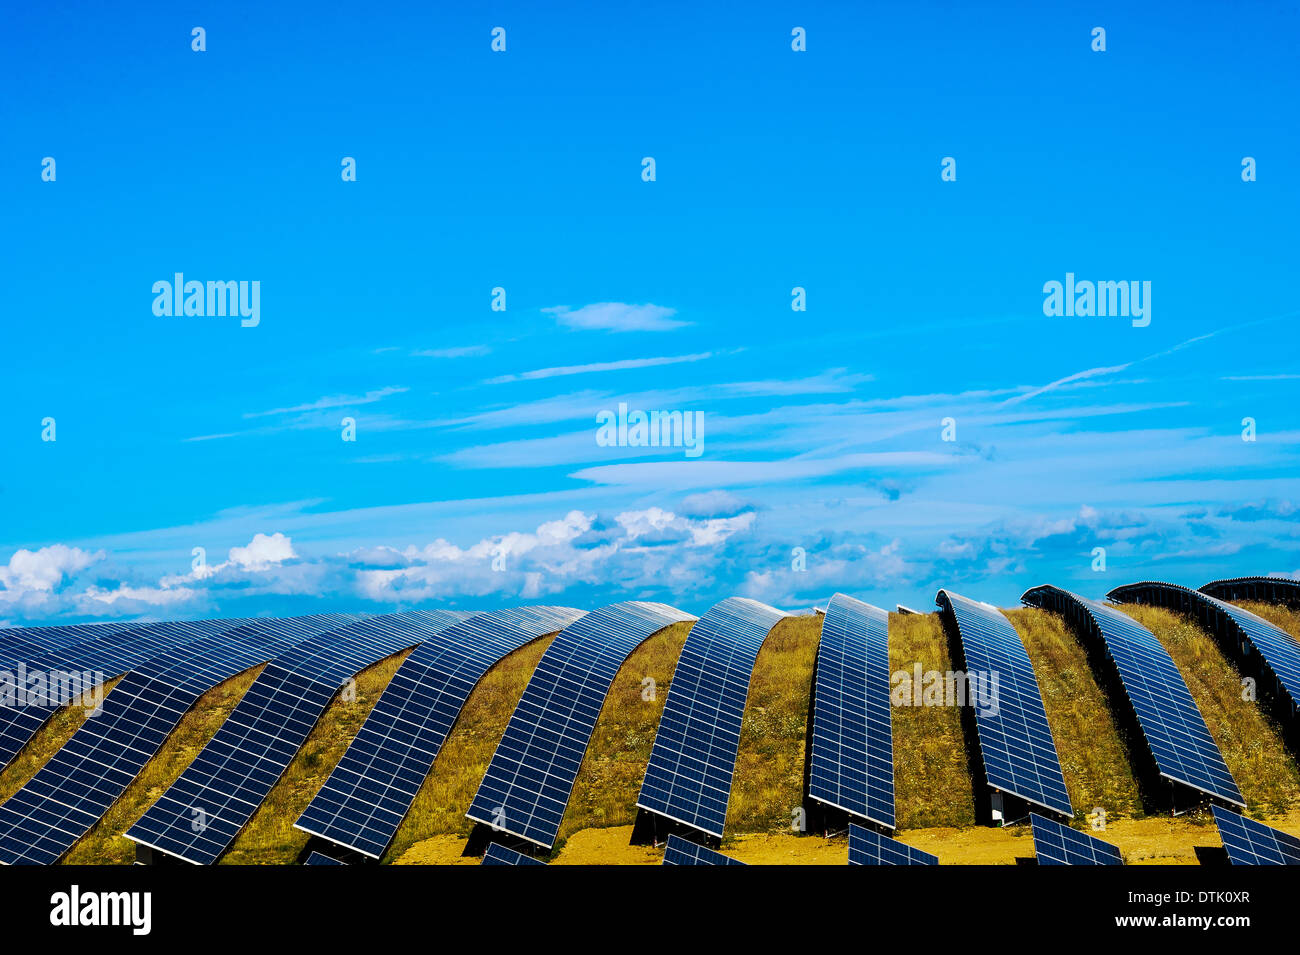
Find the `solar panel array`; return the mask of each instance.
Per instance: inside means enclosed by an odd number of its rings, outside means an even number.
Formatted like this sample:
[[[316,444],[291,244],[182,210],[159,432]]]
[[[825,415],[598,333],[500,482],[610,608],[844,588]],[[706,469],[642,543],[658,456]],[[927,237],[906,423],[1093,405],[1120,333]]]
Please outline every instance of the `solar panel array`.
[[[1292,715],[1300,710],[1300,641],[1254,614],[1239,607],[1203,593],[1173,584],[1147,581],[1114,588],[1107,597],[1117,602],[1141,602],[1224,616],[1231,622],[1239,638],[1258,654],[1264,666],[1275,678],[1281,691],[1286,697]]]
[[[1200,588],[1201,592],[1224,601],[1257,600],[1272,603],[1280,603],[1292,606],[1300,605],[1300,580],[1285,577],[1269,576],[1254,576],[1218,580],[1208,583]]]
[[[1226,852],[1232,865],[1300,865],[1300,840],[1294,836],[1219,807],[1214,806],[1213,813]]]
[[[513,865],[517,866],[530,865],[546,865],[542,861],[525,855],[515,850],[493,842],[487,848],[481,862],[482,865]]]
[[[722,866],[731,865],[742,866],[747,864],[673,834],[669,836],[661,865],[699,865]]]
[[[974,705],[977,736],[988,784],[995,789],[1069,817],[1073,814],[1056,749],[1031,661],[1017,632],[998,608],[940,589],[935,602],[955,620],[968,674],[999,678],[995,706]]]
[[[1119,849],[1113,845],[1057,822],[1032,813],[1030,818],[1038,865],[1124,865]]]
[[[893,756],[888,648],[888,612],[839,593],[830,601],[823,621],[817,658],[809,768],[809,795],[814,799],[893,829],[895,822]]]
[[[304,864],[309,865],[325,866],[346,865],[343,862],[318,852],[312,852],[308,857]]]
[[[175,782],[125,834],[134,841],[195,864],[212,864],[224,853],[276,784],[341,686],[349,677],[389,656],[424,641],[468,616],[462,612],[417,611],[373,617],[323,632],[286,649],[265,668],[209,742]]]
[[[1025,592],[1022,601],[1062,612],[1082,623],[1092,639],[1100,639],[1117,670],[1126,695],[1161,777],[1242,807],[1246,804],[1178,669],[1168,653],[1152,633],[1125,614],[1112,607],[1047,585]]]
[[[469,818],[549,848],[553,846],[601,708],[620,666],[639,644],[666,626],[695,618],[665,604],[632,601],[613,604],[588,614],[564,629],[545,652],[514,711],[468,811]]]
[[[472,690],[486,672],[501,659],[540,636],[557,631],[584,615],[582,611],[561,607],[533,607],[475,615],[420,645],[407,657],[332,774],[295,824],[297,828],[376,859],[381,857],[411,807],[444,742]]]
[[[757,654],[771,629],[786,615],[781,611],[751,599],[731,597],[716,604],[695,624],[683,648],[670,687],[637,803],[638,807],[720,838],[723,833],[748,689]]]
[[[0,862],[51,864],[58,859],[101,818],[136,776],[203,692],[244,670],[265,661],[291,643],[354,618],[349,615],[320,615],[286,620],[226,620],[162,623],[131,631],[133,638],[175,643],[171,648],[134,667],[105,698],[99,714],[85,721],[62,748],[16,793],[0,807]]]
[[[96,624],[45,628],[29,628],[22,631],[0,631],[0,667],[12,681],[15,692],[12,704],[0,705],[0,768],[6,767],[56,711],[70,701],[56,691],[55,682],[75,680],[78,685],[88,674],[90,686],[81,685],[83,691],[97,685],[100,675],[105,680],[118,676],[130,667],[171,646],[180,638],[176,630],[168,631],[174,640],[152,638],[146,627],[138,634],[132,624]],[[36,691],[34,680],[38,675],[45,689],[44,694]]]
[[[849,830],[848,865],[937,865],[939,861],[937,856],[922,851],[869,829],[851,824]]]

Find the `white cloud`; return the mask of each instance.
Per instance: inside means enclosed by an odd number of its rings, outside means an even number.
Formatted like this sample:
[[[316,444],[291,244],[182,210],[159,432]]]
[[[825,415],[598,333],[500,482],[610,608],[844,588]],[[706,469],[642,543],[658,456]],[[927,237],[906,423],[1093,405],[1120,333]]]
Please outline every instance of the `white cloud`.
[[[671,317],[676,314],[676,309],[650,304],[636,305],[612,302],[585,305],[575,310],[567,306],[559,306],[541,309],[544,313],[553,315],[560,325],[577,330],[603,330],[617,332],[642,331],[667,331],[689,324]]]
[[[281,533],[277,532],[269,536],[261,533],[256,533],[248,546],[231,548],[228,556],[231,563],[245,570],[265,570],[273,564],[278,564],[296,557],[290,539]]]
[[[35,550],[20,549],[12,555],[7,565],[0,567],[0,601],[15,603],[28,598],[42,599],[61,586],[66,576],[77,573],[104,559],[104,551],[90,552],[60,543]]]
[[[523,380],[533,380],[601,372],[618,371],[694,362],[708,359],[714,356],[713,352],[700,353],[677,356],[652,357],[620,360],[579,365],[549,367],[516,374],[509,374],[487,379],[486,384],[500,384]]]
[[[419,350],[412,352],[412,356],[448,359],[463,357],[473,357],[482,356],[490,353],[491,349],[485,345],[472,345],[470,346],[448,347],[447,348]]]
[[[310,402],[298,405],[257,412],[245,412],[243,418],[253,418],[294,413],[299,413],[374,403],[392,395],[404,393],[410,389],[403,387],[385,387],[367,392],[363,395],[338,395],[322,397]]]

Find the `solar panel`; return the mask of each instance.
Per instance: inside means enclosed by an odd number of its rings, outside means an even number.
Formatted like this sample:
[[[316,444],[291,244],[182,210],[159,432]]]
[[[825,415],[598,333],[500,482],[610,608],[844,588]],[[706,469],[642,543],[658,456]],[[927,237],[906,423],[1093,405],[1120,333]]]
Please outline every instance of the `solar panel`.
[[[692,842],[674,834],[668,837],[662,865],[706,865],[717,866],[734,865],[741,866],[747,864]]]
[[[634,649],[665,626],[695,618],[667,605],[634,601],[613,604],[588,614],[564,629],[544,653],[514,712],[467,813],[468,818],[549,848],[554,844],[593,730],[616,673]]]
[[[1214,805],[1213,814],[1226,852],[1232,865],[1300,865],[1300,840],[1294,836]]]
[[[1224,601],[1255,600],[1292,606],[1300,605],[1300,580],[1286,577],[1272,576],[1253,576],[1212,581],[1200,588],[1201,592]]]
[[[977,736],[988,785],[995,790],[1071,818],[1073,813],[1056,749],[1030,659],[1015,629],[997,608],[942,589],[935,599],[945,616],[955,625],[963,652],[967,674],[993,688],[993,678],[998,681],[989,706],[986,699],[973,706]]]
[[[866,828],[850,824],[848,860],[848,865],[937,865],[939,861],[937,856],[922,851]]]
[[[895,822],[893,760],[888,643],[888,612],[839,593],[830,601],[823,624],[817,658],[809,768],[809,795],[814,799],[893,829]]]
[[[1243,807],[1244,800],[1175,663],[1154,635],[1127,615],[1107,605],[1048,585],[1025,592],[1023,602],[1064,613],[1090,640],[1099,640],[1118,674],[1127,699],[1160,775],[1174,783]]]
[[[1300,711],[1300,641],[1254,614],[1217,598],[1173,584],[1147,581],[1115,588],[1107,596],[1115,602],[1137,602],[1169,607],[1195,614],[1203,620],[1209,617],[1218,622],[1228,624],[1235,639],[1239,656],[1250,657],[1252,648],[1263,669],[1275,679],[1279,691],[1285,698],[1287,712],[1293,715]]]
[[[304,864],[309,865],[334,866],[336,865],[341,866],[346,864],[338,860],[318,852],[312,852],[308,857]]]
[[[128,839],[195,864],[212,864],[225,852],[274,787],[345,680],[394,653],[423,641],[466,618],[463,613],[438,611],[389,614],[358,621],[322,633],[288,648],[266,666],[218,731],[173,784],[126,833]]]
[[[515,850],[496,843],[490,843],[481,861],[481,865],[546,865],[542,861],[525,855]]]
[[[1124,865],[1123,860],[1117,847],[1060,823],[1032,813],[1030,818],[1038,865]]]
[[[168,623],[149,626],[142,643],[171,642],[175,645],[131,671],[104,699],[99,715],[86,720],[60,750],[16,793],[0,807],[0,863],[54,864],[100,819],[153,756],[202,692],[258,661],[256,647],[284,631],[298,631],[304,636],[351,617],[347,615],[323,615],[288,621],[228,620]]]
[[[644,810],[720,838],[723,833],[749,684],[758,652],[771,629],[786,616],[783,612],[751,599],[731,597],[715,605],[694,625],[681,653],[668,694],[637,803]]]
[[[476,615],[417,647],[405,660],[334,771],[295,824],[297,828],[376,859],[381,857],[410,809],[462,707],[483,675],[502,658],[541,636],[561,629],[583,615],[582,611],[559,607],[531,607]]]

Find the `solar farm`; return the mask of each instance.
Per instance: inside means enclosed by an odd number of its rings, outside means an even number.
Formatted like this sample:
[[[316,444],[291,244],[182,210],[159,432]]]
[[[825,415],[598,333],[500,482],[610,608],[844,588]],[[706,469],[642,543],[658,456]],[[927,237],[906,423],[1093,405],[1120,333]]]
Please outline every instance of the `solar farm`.
[[[664,603],[626,601],[588,610],[559,606],[61,626],[0,629],[0,668],[10,673],[101,673],[96,702],[8,695],[0,709],[0,863],[376,865],[380,864],[945,865],[1300,864],[1300,617],[1294,580],[1248,576],[1212,582],[1198,590],[1152,580],[1116,587],[1102,600],[1048,585],[1026,591],[1020,608],[1000,608],[946,588],[937,591],[934,609],[888,611],[839,593],[814,612],[786,611],[743,597],[729,597],[697,616]]]

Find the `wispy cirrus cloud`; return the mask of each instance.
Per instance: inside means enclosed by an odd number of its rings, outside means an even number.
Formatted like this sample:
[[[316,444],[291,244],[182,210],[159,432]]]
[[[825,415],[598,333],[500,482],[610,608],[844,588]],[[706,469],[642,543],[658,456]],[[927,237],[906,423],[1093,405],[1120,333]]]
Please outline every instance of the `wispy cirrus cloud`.
[[[488,345],[475,345],[416,350],[411,353],[413,357],[425,357],[441,359],[451,359],[465,357],[477,357],[489,354],[492,350]]]
[[[509,374],[487,379],[485,384],[500,384],[526,380],[535,380],[584,374],[656,367],[707,360],[715,356],[715,351],[683,355],[626,359],[577,365],[548,367],[515,374]]]
[[[672,318],[676,313],[675,309],[648,303],[639,305],[614,302],[603,302],[586,305],[576,309],[566,306],[556,306],[542,309],[543,313],[553,315],[560,325],[577,330],[601,330],[615,332],[648,331],[667,331],[682,327],[690,323]]]
[[[369,391],[361,395],[348,395],[344,394],[321,397],[313,401],[297,405],[255,412],[244,412],[243,417],[247,419],[287,414],[307,412],[374,403],[390,396],[407,392],[408,388],[391,386]]]

